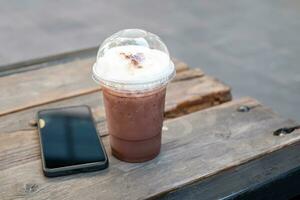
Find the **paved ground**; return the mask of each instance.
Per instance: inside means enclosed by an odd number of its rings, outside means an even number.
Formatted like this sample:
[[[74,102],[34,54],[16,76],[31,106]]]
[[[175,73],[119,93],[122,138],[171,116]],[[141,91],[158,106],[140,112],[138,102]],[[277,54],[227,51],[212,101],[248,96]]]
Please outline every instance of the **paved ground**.
[[[160,35],[167,44],[172,55],[184,60],[192,66],[201,68],[207,73],[217,77],[232,86],[234,96],[253,96],[283,115],[300,121],[300,1],[294,0],[232,0],[220,1],[214,0],[196,1],[184,1],[180,0],[166,1],[150,1],[132,0],[127,2],[120,0],[103,1],[97,0],[72,0],[67,1],[33,0],[22,1],[18,0],[0,0],[0,65],[19,61],[97,45],[107,36],[120,29],[132,27],[143,28]]]

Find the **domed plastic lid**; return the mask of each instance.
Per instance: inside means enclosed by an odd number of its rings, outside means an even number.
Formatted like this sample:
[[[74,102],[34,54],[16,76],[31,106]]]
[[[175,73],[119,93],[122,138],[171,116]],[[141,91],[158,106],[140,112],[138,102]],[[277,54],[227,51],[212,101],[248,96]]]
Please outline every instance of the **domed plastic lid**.
[[[114,34],[105,40],[100,47],[98,52],[97,59],[93,67],[93,78],[102,85],[115,90],[126,91],[139,91],[148,90],[165,85],[175,76],[175,68],[173,63],[170,59],[168,49],[158,36],[140,29],[125,29]]]

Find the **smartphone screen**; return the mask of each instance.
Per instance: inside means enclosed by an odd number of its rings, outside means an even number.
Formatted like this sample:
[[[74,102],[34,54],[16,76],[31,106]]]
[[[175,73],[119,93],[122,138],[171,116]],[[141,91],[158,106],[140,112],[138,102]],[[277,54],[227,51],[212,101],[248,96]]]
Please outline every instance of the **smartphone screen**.
[[[41,147],[42,145],[42,151],[45,168],[52,169],[90,163],[103,162],[106,160],[106,156],[104,148],[98,136],[89,108],[85,106],[74,107],[45,110],[38,113]]]

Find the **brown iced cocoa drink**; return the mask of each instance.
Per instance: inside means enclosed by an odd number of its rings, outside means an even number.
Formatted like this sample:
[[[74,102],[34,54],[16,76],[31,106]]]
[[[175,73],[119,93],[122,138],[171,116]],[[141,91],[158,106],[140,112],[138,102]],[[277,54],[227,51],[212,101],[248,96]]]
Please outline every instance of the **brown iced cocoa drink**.
[[[103,89],[103,93],[108,129],[110,136],[111,149],[113,155],[121,160],[129,162],[143,162],[152,159],[158,155],[160,151],[161,141],[161,134],[165,100],[165,95],[166,89],[164,87],[152,91],[139,94],[127,93],[120,93],[107,89]]]
[[[138,29],[127,29],[114,34],[103,42],[98,52],[97,60],[93,67],[93,78],[102,86],[105,109],[112,153],[118,159],[129,162],[143,162],[154,158],[159,154],[161,146],[161,135],[163,119],[166,90],[167,83],[175,76],[175,68],[173,63],[170,59],[168,51],[166,47],[159,37],[151,33]]]

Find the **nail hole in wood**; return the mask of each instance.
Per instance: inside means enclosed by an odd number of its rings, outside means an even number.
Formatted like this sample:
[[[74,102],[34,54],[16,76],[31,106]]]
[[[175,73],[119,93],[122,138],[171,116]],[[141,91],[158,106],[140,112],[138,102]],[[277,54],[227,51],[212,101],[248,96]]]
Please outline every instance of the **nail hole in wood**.
[[[297,129],[299,129],[300,127],[300,126],[296,126],[292,127],[286,127],[280,128],[273,132],[273,135],[276,136],[283,136],[291,133]]]
[[[237,111],[240,112],[249,112],[251,108],[249,106],[243,105],[239,107],[238,107]]]

